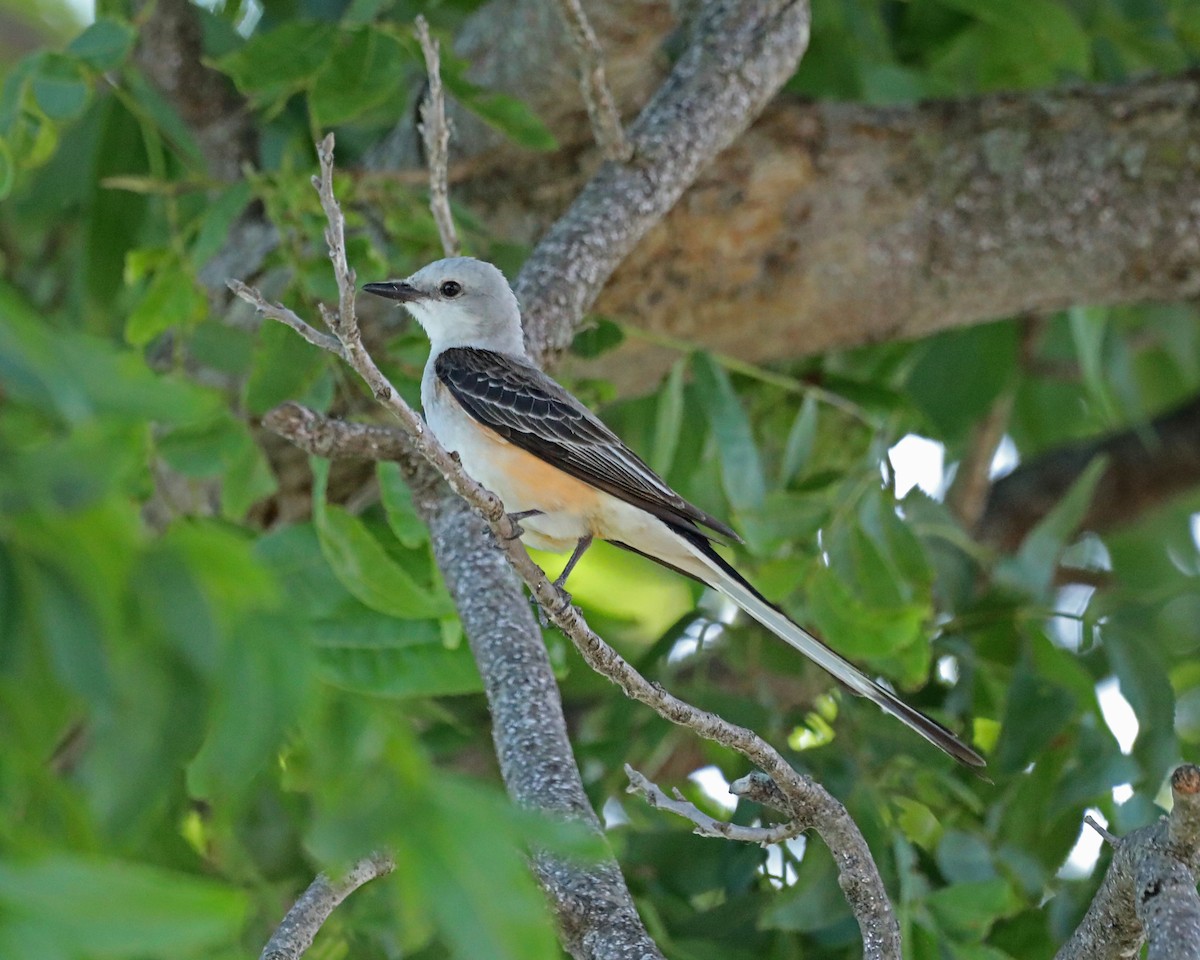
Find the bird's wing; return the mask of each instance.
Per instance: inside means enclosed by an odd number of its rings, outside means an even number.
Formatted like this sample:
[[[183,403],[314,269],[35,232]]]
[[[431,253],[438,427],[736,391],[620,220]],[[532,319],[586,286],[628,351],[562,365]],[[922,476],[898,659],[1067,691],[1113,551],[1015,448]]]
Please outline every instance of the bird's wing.
[[[453,347],[442,351],[434,360],[435,374],[469,415],[510,442],[580,480],[642,508],[665,521],[694,529],[697,523],[739,543],[737,532],[683,499],[578,400],[542,372],[521,360],[493,351],[468,347]]]

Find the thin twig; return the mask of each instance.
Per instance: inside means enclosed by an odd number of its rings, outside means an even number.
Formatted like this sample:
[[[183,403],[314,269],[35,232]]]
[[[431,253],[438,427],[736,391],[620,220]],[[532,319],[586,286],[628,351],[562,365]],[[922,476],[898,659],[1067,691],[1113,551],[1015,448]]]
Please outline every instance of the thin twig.
[[[1119,838],[1113,834],[1102,824],[1089,814],[1084,816],[1084,822],[1089,826],[1108,844],[1115,847],[1119,842]]]
[[[419,129],[424,141],[429,177],[431,211],[437,225],[444,253],[448,257],[458,256],[461,250],[460,243],[451,213],[447,188],[448,180],[450,128],[446,117],[444,96],[440,73],[439,43],[432,38],[425,17],[418,15],[415,21],[415,31],[423,52],[428,76],[428,92],[421,105]]]
[[[479,511],[495,534],[497,543],[551,621],[569,638],[590,667],[616,684],[630,697],[648,706],[668,720],[743,754],[778,785],[791,819],[811,823],[831,851],[839,868],[840,880],[862,931],[865,957],[875,960],[900,956],[899,928],[865,839],[842,805],[818,784],[796,772],[775,749],[755,733],[688,704],[642,676],[587,625],[581,613],[534,562],[519,539],[519,529],[496,496],[468,476],[384,376],[363,346],[354,311],[353,273],[346,267],[342,215],[333,194],[333,135],[328,136],[317,151],[322,173],[314,179],[329,221],[327,236],[342,306],[334,328],[349,363],[368,385],[378,401],[397,417],[418,451],[442,474],[452,489]],[[252,304],[263,299],[247,288],[238,294]]]
[[[264,316],[287,325],[302,336],[309,343],[335,354],[343,359],[347,357],[338,338],[320,332],[303,320],[291,310],[277,303],[267,301],[260,291],[238,280],[234,279],[227,281],[228,288],[239,297],[251,305]]]
[[[355,863],[343,878],[333,882],[324,874],[319,874],[288,912],[262,951],[259,960],[298,960],[310,946],[316,934],[335,908],[356,890],[372,880],[392,872],[395,868],[395,861],[390,854],[377,852]]]
[[[676,790],[674,798],[670,797],[659,787],[627,763],[624,769],[630,782],[626,792],[642,796],[651,807],[665,809],[694,823],[694,833],[702,836],[723,838],[764,845],[779,843],[797,836],[804,832],[811,824],[797,820],[793,820],[770,827],[749,827],[715,819],[702,811]]]
[[[623,127],[606,75],[602,50],[579,0],[557,0],[557,5],[568,31],[578,62],[580,87],[596,142],[607,160],[620,163],[628,161],[633,156],[633,147]]]
[[[945,500],[947,507],[965,529],[973,530],[983,514],[991,484],[991,464],[1008,427],[1015,398],[1015,389],[1010,388],[1004,390],[994,401],[985,415],[972,429],[966,452],[960,462]]]

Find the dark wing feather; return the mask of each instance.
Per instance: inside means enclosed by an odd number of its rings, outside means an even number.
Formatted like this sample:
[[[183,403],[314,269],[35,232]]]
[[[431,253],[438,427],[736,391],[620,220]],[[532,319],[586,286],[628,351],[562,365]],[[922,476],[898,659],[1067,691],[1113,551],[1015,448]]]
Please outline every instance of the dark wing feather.
[[[492,351],[467,347],[445,349],[433,362],[437,377],[471,416],[507,440],[585,482],[646,510],[664,521],[697,532],[697,523],[739,543],[741,538],[731,528],[683,499],[578,400],[539,370],[521,360]]]

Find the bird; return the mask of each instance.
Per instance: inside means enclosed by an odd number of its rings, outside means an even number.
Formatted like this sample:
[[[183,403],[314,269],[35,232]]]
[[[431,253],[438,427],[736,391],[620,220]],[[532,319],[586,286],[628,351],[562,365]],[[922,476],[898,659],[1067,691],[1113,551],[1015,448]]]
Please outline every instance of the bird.
[[[422,327],[430,342],[430,354],[422,376],[421,401],[429,428],[443,446],[457,454],[465,472],[499,497],[510,516],[519,521],[524,542],[538,549],[572,553],[555,584],[562,589],[572,570],[596,538],[654,560],[717,591],[858,695],[865,697],[959,762],[972,767],[985,767],[985,759],[943,725],[914,708],[792,620],[768,600],[715,549],[718,544],[741,541],[734,529],[681,497],[583,403],[534,365],[526,349],[519,303],[500,268],[472,257],[454,257],[431,262],[405,279],[366,283],[363,291],[401,304]]]

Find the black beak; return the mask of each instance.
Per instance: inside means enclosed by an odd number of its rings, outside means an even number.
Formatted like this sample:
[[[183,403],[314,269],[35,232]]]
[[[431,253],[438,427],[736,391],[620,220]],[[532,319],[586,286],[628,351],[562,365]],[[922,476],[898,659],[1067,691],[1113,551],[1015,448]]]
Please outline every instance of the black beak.
[[[394,300],[403,303],[411,302],[424,297],[413,285],[405,281],[369,282],[362,287],[364,291],[384,298]]]

